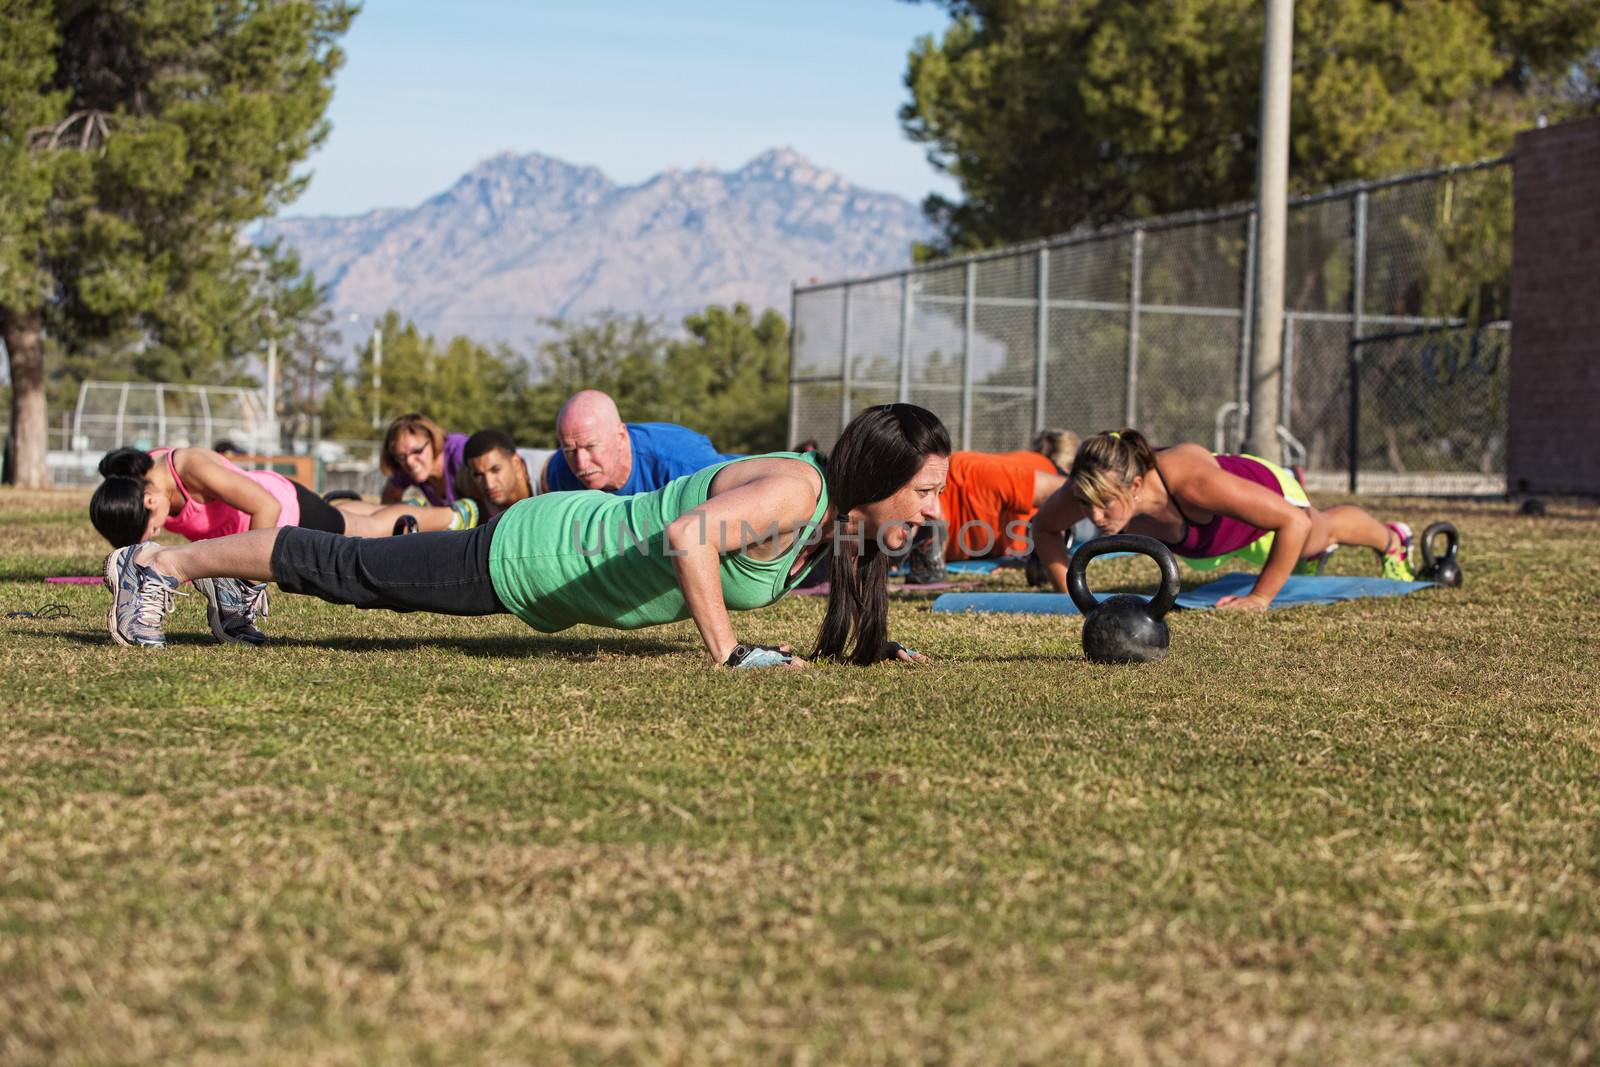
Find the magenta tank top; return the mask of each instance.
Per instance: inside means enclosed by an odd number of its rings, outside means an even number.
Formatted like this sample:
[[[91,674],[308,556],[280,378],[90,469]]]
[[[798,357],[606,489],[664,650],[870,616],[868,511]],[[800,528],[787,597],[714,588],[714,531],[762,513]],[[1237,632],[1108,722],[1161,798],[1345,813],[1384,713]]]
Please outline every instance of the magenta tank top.
[[[168,518],[164,528],[193,542],[247,531],[250,527],[250,514],[222,501],[215,500],[202,504],[195,501],[187,491],[172,459],[173,449],[164,449],[151,452],[152,458],[164,456],[170,472],[184,499],[183,509]],[[277,472],[260,470],[245,471],[222,456],[224,463],[255,481],[268,491],[281,505],[277,527],[298,526],[300,517],[300,510],[294,482]]]
[[[1190,520],[1174,495],[1173,500],[1186,524],[1185,536],[1180,543],[1167,543],[1176,555],[1196,559],[1214,558],[1238,551],[1265,535],[1268,531],[1231,516],[1218,514],[1208,523],[1201,525]],[[1254,459],[1239,455],[1219,454],[1214,457],[1225,472],[1258,484],[1282,496],[1284,488],[1275,473],[1264,464]]]

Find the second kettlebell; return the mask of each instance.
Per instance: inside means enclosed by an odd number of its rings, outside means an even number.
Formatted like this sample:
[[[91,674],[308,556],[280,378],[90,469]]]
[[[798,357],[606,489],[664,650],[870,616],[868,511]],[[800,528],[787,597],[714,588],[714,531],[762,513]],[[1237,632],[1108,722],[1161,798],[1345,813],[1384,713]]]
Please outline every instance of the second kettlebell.
[[[1460,546],[1460,535],[1451,523],[1440,521],[1429,525],[1423,532],[1420,543],[1422,565],[1417,574],[1418,578],[1450,587],[1459,587],[1463,580],[1461,568],[1457,557]],[[1436,556],[1433,550],[1435,539],[1441,535],[1445,537],[1446,546],[1442,555]]]

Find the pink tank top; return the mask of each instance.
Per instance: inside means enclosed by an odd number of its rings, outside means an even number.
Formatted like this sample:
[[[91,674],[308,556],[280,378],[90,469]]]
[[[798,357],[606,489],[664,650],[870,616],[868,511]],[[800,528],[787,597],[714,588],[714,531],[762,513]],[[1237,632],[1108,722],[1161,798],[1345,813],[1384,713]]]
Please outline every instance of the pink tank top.
[[[1185,522],[1185,535],[1181,542],[1167,544],[1179,556],[1195,559],[1213,558],[1237,551],[1264,536],[1267,531],[1232,516],[1216,514],[1210,522],[1199,526],[1190,520],[1175,495],[1173,500]],[[1257,460],[1243,455],[1217,454],[1215,458],[1223,471],[1272,490],[1280,496],[1284,493],[1282,483],[1269,467]]]
[[[202,504],[194,500],[188,492],[172,460],[173,449],[162,449],[151,452],[152,458],[164,457],[174,481],[184,498],[184,506],[180,511],[169,516],[164,528],[193,542],[247,531],[250,527],[250,514],[220,500],[215,500]],[[300,518],[300,510],[294,482],[277,472],[261,470],[245,471],[224,457],[221,461],[264,487],[281,504],[277,527],[298,526]]]

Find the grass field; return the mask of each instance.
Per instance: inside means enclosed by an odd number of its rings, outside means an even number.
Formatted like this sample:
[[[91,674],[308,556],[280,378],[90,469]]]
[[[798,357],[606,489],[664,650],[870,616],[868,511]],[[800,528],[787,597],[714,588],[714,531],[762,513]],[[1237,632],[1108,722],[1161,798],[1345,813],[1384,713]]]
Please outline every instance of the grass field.
[[[932,665],[735,674],[702,666],[691,627],[538,636],[515,622],[358,612],[288,595],[276,599],[264,651],[213,645],[197,597],[179,601],[166,652],[115,648],[104,633],[105,590],[43,585],[44,574],[97,573],[103,553],[78,494],[0,494],[0,613],[61,600],[71,618],[0,621],[0,1058],[4,1065],[190,1063],[1590,1063],[1600,1056],[1600,565],[1595,508],[1567,503],[1534,520],[1504,505],[1392,501],[1382,510],[1416,524],[1448,516],[1464,531],[1464,589],[1254,616],[1176,615],[1171,658],[1159,667],[1095,667],[1080,657],[1077,620],[931,616],[924,598],[897,602],[892,634],[936,658]],[[810,644],[821,604],[797,599],[739,619],[742,637]],[[1106,560],[1091,571],[1098,587],[1149,581],[1154,567]],[[1369,560],[1345,551],[1334,569],[1372,572]]]

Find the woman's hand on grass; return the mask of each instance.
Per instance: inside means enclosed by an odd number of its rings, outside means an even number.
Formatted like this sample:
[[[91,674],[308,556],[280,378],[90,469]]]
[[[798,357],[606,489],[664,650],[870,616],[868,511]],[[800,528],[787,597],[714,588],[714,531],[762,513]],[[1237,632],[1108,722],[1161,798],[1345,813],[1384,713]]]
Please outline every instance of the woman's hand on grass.
[[[1227,610],[1257,612],[1264,612],[1270,606],[1270,599],[1251,594],[1242,596],[1227,596],[1220,598],[1215,605],[1220,610]]]
[[[774,667],[795,668],[803,668],[809,666],[808,662],[794,653],[788,644],[781,644],[777,646],[749,646],[749,650],[738,663],[725,663],[729,668],[738,670],[761,669]]]
[[[891,641],[888,645],[888,650],[885,656],[885,661],[895,662],[922,663],[928,662],[927,657],[896,642]]]

